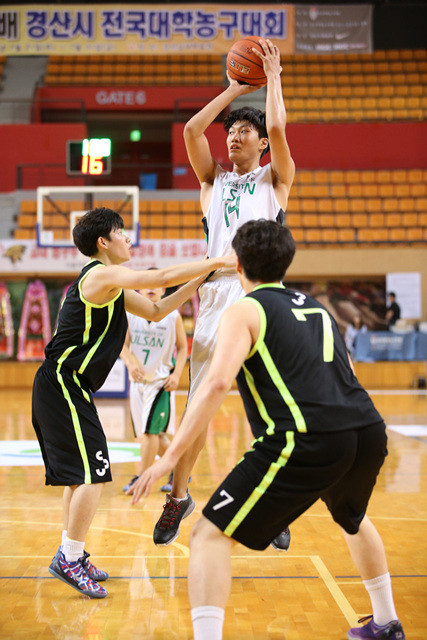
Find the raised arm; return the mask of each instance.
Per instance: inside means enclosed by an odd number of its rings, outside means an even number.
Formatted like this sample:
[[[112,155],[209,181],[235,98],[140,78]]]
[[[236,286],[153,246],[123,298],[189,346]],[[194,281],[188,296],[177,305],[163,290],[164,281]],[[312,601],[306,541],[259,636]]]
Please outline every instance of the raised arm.
[[[263,55],[254,49],[255,53],[262,59],[264,70],[267,77],[266,114],[266,126],[268,134],[271,154],[271,165],[276,196],[282,208],[286,211],[287,201],[295,173],[295,165],[291,155],[286,136],[286,110],[283,98],[280,74],[282,70],[280,63],[280,51],[270,40],[260,40],[260,44],[263,50]]]
[[[261,87],[252,87],[248,85],[242,85],[235,81],[228,78],[230,83],[228,87],[191,118],[184,127],[184,139],[190,163],[201,185],[205,183],[212,184],[215,177],[215,172],[217,164],[216,160],[212,157],[208,141],[204,133],[207,128],[226,107],[239,96],[256,90]]]

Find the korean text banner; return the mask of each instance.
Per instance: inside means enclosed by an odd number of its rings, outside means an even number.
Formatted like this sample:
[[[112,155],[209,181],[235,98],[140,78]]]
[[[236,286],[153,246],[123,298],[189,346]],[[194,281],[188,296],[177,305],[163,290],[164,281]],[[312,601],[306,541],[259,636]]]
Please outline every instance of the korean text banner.
[[[64,55],[117,54],[136,55],[209,53],[226,54],[233,42],[247,35],[269,38],[279,47],[281,53],[292,53],[294,46],[294,9],[292,5],[262,4],[242,5],[238,8],[228,4],[138,5],[106,4],[102,5],[7,5],[0,8],[0,55]]]

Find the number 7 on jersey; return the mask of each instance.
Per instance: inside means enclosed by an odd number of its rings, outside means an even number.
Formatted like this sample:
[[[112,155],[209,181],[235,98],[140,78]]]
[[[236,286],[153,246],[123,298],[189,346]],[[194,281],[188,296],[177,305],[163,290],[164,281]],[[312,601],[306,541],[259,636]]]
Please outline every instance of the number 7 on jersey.
[[[306,315],[313,314],[321,314],[323,323],[323,358],[325,362],[332,362],[334,353],[334,340],[331,320],[329,314],[325,309],[317,308],[311,308],[307,309],[291,309],[297,320],[305,322],[307,320]]]

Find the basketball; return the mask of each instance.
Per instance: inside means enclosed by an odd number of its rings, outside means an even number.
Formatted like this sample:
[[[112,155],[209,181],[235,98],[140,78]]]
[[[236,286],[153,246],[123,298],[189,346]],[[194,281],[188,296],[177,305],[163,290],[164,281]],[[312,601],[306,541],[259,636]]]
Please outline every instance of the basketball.
[[[264,85],[267,81],[264,71],[262,61],[252,50],[252,47],[262,53],[264,53],[259,43],[260,37],[248,36],[234,43],[228,53],[226,62],[227,68],[230,78],[236,80],[242,84],[257,85]]]

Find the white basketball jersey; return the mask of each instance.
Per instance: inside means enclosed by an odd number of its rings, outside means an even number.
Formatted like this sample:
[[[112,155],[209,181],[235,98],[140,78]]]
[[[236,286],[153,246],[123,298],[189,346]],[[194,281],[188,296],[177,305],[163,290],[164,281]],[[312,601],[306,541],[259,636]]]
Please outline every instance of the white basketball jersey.
[[[173,358],[176,341],[176,322],[179,311],[174,311],[158,322],[151,322],[143,318],[127,313],[129,326],[130,338],[130,351],[135,354],[145,371],[144,382],[148,382],[167,378],[173,367]]]
[[[282,221],[284,215],[275,195],[272,180],[270,162],[263,167],[259,166],[254,171],[240,176],[236,173],[226,171],[218,165],[216,171],[210,204],[205,217],[208,239],[208,257],[219,257],[232,252],[231,242],[238,228],[248,221],[262,219]]]

